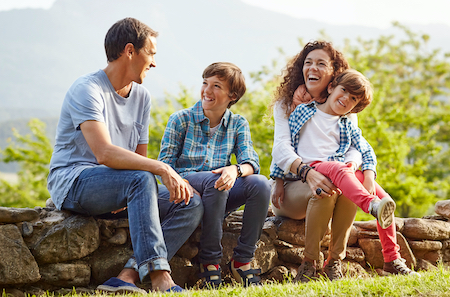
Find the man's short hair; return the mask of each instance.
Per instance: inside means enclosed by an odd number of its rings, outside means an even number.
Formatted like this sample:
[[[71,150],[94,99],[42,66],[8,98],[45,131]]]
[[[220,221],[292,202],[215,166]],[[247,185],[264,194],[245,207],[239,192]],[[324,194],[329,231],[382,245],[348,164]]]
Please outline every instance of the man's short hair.
[[[132,18],[126,18],[116,22],[108,31],[106,35],[104,44],[108,62],[111,62],[119,58],[123,52],[127,43],[132,43],[137,52],[146,45],[147,39],[152,36],[157,38],[158,33],[149,27],[145,24],[136,19]]]
[[[238,102],[241,97],[245,94],[246,90],[245,79],[240,68],[233,64],[228,62],[218,62],[210,65],[204,70],[202,77],[205,79],[217,75],[220,79],[228,82],[229,88],[229,92],[228,96],[231,97],[235,96],[236,99],[229,104],[228,107],[229,108],[234,104]]]

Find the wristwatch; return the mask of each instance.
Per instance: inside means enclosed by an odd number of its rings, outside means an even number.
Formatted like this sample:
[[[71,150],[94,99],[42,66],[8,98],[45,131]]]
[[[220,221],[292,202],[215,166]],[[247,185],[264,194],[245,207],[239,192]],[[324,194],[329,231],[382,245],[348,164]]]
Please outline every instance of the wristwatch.
[[[242,174],[241,166],[239,164],[235,164],[237,168],[237,172],[238,172],[237,178],[241,177],[243,173]]]

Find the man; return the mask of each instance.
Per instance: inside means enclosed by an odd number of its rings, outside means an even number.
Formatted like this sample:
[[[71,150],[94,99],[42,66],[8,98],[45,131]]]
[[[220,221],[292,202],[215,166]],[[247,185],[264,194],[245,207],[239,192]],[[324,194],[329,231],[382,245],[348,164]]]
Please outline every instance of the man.
[[[124,209],[128,212],[129,226],[134,254],[117,278],[112,278],[97,288],[101,290],[118,293],[129,292],[147,293],[135,285],[138,280],[151,279],[153,291],[180,291],[171,278],[168,261],[188,238],[199,224],[203,211],[199,196],[194,195],[188,184],[167,164],[147,158],[147,149],[150,106],[150,93],[141,85],[150,67],[155,67],[156,39],[158,33],[136,19],[126,18],[115,23],[109,30],[105,39],[105,47],[108,63],[105,69],[83,76],[74,83],[67,93],[62,107],[48,179],[48,189],[57,208],[88,215],[100,215]],[[165,186],[158,185],[154,175],[159,175]]]

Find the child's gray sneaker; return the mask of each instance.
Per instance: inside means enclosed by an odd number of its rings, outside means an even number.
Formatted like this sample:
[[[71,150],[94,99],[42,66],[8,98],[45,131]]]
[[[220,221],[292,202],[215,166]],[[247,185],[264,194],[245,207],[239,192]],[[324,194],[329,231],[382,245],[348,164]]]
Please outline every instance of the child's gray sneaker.
[[[393,214],[395,210],[396,206],[394,200],[390,197],[385,197],[381,199],[374,199],[370,204],[369,209],[369,213],[374,216],[377,220],[382,229],[388,228],[393,222]]]

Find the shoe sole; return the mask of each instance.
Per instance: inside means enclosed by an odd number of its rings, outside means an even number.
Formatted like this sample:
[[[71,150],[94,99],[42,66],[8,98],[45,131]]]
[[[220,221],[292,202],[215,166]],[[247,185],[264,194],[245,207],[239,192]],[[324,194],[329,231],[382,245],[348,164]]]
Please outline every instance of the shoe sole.
[[[381,200],[381,201],[379,205],[378,212],[378,224],[379,222],[381,228],[384,229],[390,227],[393,222],[393,214],[395,210],[396,206],[395,202],[390,197],[386,197]]]
[[[126,286],[121,286],[117,287],[106,285],[100,285],[95,289],[97,290],[108,293],[121,294],[138,293],[142,294],[146,294],[148,293],[144,290],[136,287]]]

